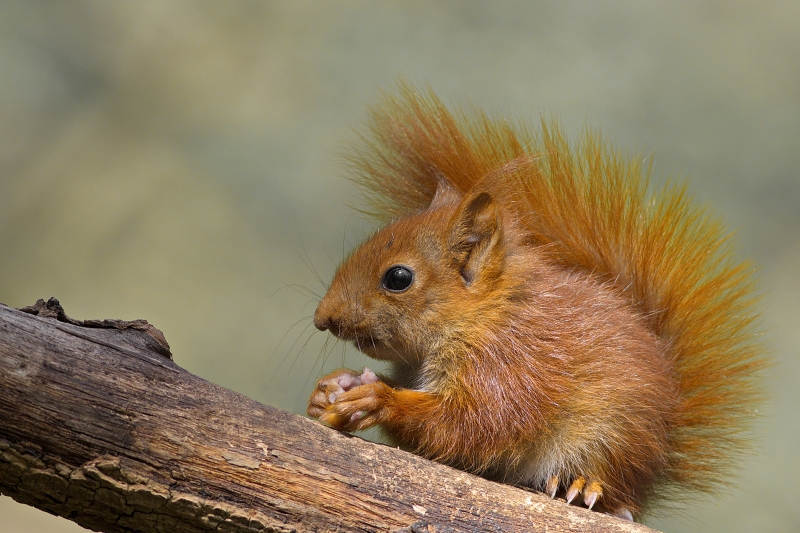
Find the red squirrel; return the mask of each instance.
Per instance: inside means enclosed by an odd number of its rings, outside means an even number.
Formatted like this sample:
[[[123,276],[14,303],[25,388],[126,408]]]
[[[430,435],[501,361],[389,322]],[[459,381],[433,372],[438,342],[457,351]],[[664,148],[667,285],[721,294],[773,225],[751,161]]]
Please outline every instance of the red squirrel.
[[[660,500],[681,497],[688,490],[709,491],[727,482],[733,459],[745,449],[744,434],[759,397],[757,375],[765,362],[751,327],[755,316],[751,267],[736,262],[719,223],[690,200],[681,186],[668,185],[651,193],[641,161],[625,159],[589,132],[575,148],[565,141],[556,124],[543,120],[542,131],[481,115],[451,114],[435,95],[403,84],[371,114],[370,135],[351,156],[360,182],[372,199],[373,213],[387,223],[343,261],[314,315],[314,324],[378,360],[391,362],[388,374],[341,369],[320,380],[309,401],[308,414],[337,429],[351,432],[379,425],[391,441],[422,456],[501,481],[523,485],[628,519],[638,518]]]

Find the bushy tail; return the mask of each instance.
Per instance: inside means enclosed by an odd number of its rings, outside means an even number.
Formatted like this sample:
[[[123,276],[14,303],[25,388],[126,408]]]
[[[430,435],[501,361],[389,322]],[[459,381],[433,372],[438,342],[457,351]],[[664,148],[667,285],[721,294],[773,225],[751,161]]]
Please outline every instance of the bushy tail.
[[[371,112],[367,134],[348,157],[356,170],[356,179],[369,198],[369,214],[383,221],[428,207],[441,174],[459,190],[467,191],[491,174],[499,175],[520,217],[537,241],[546,245],[554,260],[610,279],[626,290],[633,304],[650,322],[653,331],[670,344],[682,401],[678,424],[671,435],[670,467],[658,493],[679,498],[686,488],[709,491],[726,481],[734,458],[746,448],[746,436],[760,395],[755,375],[766,364],[752,329],[756,313],[751,265],[735,262],[728,237],[719,222],[688,196],[684,186],[670,184],[653,191],[649,185],[650,167],[644,168],[641,160],[626,158],[609,148],[597,135],[586,131],[574,147],[567,142],[554,121],[543,120],[540,132],[525,124],[487,116],[480,112],[452,114],[433,93],[401,83],[396,93],[388,93]]]

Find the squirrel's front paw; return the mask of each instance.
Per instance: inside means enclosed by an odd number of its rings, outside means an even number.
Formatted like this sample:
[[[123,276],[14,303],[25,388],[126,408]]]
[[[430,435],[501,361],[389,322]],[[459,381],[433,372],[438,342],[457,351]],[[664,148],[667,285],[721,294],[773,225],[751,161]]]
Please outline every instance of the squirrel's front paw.
[[[307,410],[308,415],[315,418],[319,418],[332,403],[336,402],[341,394],[359,386],[375,383],[379,380],[374,372],[365,367],[360,374],[354,371],[347,369],[341,369],[334,372],[323,378],[318,382],[316,387],[309,400],[309,404]]]
[[[393,389],[385,383],[376,380],[373,382],[364,384],[363,373],[361,377],[362,384],[340,394],[330,403],[319,417],[320,421],[336,429],[347,431],[363,430],[380,423],[388,419],[392,402]]]

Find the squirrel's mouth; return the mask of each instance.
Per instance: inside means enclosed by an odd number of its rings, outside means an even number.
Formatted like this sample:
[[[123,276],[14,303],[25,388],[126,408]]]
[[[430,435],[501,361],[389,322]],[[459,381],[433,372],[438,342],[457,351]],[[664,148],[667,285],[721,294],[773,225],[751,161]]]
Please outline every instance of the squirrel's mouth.
[[[374,359],[392,361],[396,360],[400,361],[404,360],[403,354],[399,352],[396,348],[377,338],[372,335],[365,335],[352,329],[339,328],[337,329],[331,328],[330,331],[336,337],[342,340],[352,342],[356,349],[368,356]]]

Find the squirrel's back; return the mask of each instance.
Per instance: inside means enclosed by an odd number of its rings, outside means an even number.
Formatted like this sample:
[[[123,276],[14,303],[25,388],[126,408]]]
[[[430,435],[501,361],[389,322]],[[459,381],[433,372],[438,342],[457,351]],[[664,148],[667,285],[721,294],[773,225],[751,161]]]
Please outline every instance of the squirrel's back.
[[[706,491],[726,482],[734,458],[746,449],[747,430],[760,397],[755,375],[765,364],[751,325],[756,316],[751,265],[735,262],[731,245],[720,223],[689,197],[682,185],[668,184],[653,191],[649,183],[650,168],[644,168],[641,160],[626,158],[603,143],[597,135],[585,132],[575,147],[567,143],[556,123],[544,120],[538,133],[528,126],[474,112],[470,115],[450,113],[435,95],[401,84],[397,94],[387,94],[371,114],[370,129],[361,147],[349,155],[358,173],[357,180],[370,197],[370,214],[383,222],[427,209],[443,179],[461,194],[469,194],[477,184],[489,184],[550,263],[585,274],[615,287],[665,348],[679,402],[666,439],[665,465],[658,480],[658,495],[679,498],[685,488]]]

